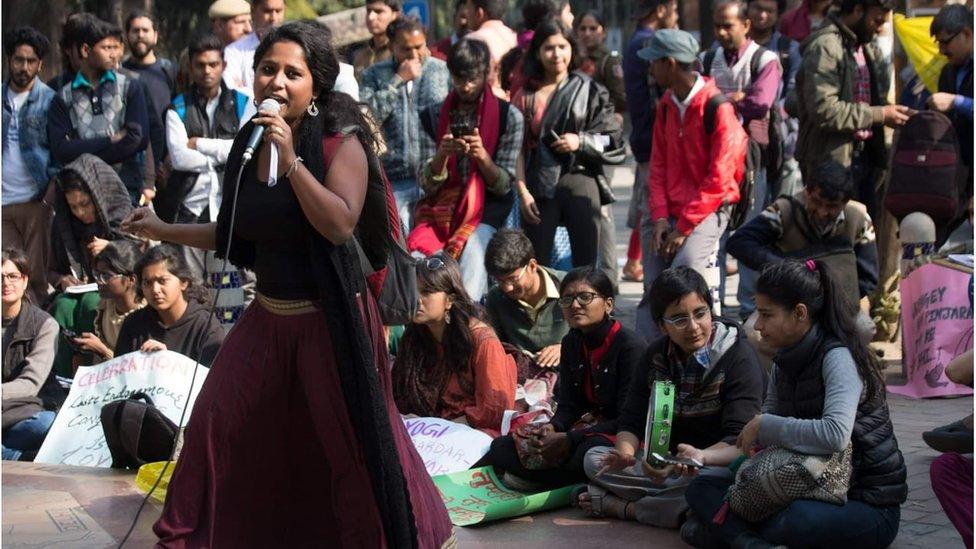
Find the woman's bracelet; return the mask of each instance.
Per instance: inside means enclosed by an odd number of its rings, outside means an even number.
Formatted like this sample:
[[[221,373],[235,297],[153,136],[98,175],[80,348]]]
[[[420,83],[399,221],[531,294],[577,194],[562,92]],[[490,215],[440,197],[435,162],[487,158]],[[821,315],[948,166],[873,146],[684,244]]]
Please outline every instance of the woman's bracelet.
[[[303,157],[297,156],[292,162],[287,170],[284,175],[285,178],[290,178],[294,173],[297,169],[300,162],[304,162]]]

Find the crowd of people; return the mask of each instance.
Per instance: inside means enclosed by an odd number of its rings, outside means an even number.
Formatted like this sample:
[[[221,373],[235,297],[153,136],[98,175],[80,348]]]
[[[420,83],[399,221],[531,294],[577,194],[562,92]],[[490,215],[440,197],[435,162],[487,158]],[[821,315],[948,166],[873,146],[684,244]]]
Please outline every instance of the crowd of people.
[[[572,501],[586,514],[681,530],[682,539],[697,547],[890,545],[908,492],[906,468],[891,424],[878,356],[866,346],[876,331],[865,304],[882,282],[874,221],[882,215],[889,156],[885,128],[902,128],[916,110],[888,102],[892,61],[876,41],[893,8],[889,0],[806,1],[788,13],[782,0],[726,0],[713,7],[715,44],[704,46],[680,25],[677,0],[640,0],[635,31],[622,54],[609,49],[601,13],[574,14],[568,0],[526,0],[517,30],[506,24],[507,0],[457,0],[450,35],[435,41],[421,21],[404,14],[400,0],[367,0],[367,42],[338,52],[327,27],[311,21],[286,22],[284,0],[217,0],[210,7],[211,32],[192,39],[175,59],[163,58],[155,14],[135,10],[120,27],[84,12],[70,15],[62,28],[63,71],[46,83],[39,78],[52,43],[33,27],[17,27],[2,37],[10,74],[2,89],[3,459],[33,460],[78,369],[131,352],[175,351],[212,368],[186,428],[185,443],[156,532],[164,545],[294,543],[339,538],[344,545],[450,547],[455,541],[445,508],[403,426],[401,416],[441,417],[483,431],[495,439],[478,465],[491,466],[509,488],[532,492],[579,484]],[[744,459],[770,447],[848,461],[842,504],[798,498],[757,521],[728,509],[727,496]],[[949,117],[960,142],[957,225],[972,222],[973,15],[966,6],[950,3],[935,16],[930,33],[949,62],[926,106]],[[971,499],[952,490],[967,458],[947,454],[932,471],[942,502],[966,539],[972,540]],[[610,170],[633,157],[635,165],[626,260],[617,262]],[[383,293],[402,289],[389,266],[408,254],[417,293],[409,321],[386,326]],[[650,452],[653,394],[662,383],[675,390],[668,463]],[[507,429],[511,411],[524,411],[523,387],[546,379],[545,420]],[[644,283],[634,327],[614,315],[619,278]],[[726,277],[738,271],[737,308],[726,306]],[[254,127],[264,126],[263,145],[244,154]],[[293,474],[310,463],[322,464],[314,475]],[[972,384],[970,369],[949,374]],[[273,533],[252,516],[276,523]]]

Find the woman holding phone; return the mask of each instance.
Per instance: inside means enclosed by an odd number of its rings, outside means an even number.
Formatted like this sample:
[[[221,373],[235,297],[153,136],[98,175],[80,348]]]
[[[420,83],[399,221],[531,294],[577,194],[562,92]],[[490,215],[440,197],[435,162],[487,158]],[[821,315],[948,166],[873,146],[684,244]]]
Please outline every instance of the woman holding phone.
[[[604,171],[605,165],[623,162],[624,156],[621,127],[614,114],[614,105],[606,88],[584,74],[577,72],[581,53],[570,28],[558,19],[548,19],[537,27],[523,64],[524,87],[516,93],[512,103],[523,112],[528,128],[517,167],[518,189],[524,229],[543,264],[549,265],[552,260],[553,239],[558,225],[565,225],[570,239],[574,267],[596,263],[599,240],[600,207],[613,201]]]

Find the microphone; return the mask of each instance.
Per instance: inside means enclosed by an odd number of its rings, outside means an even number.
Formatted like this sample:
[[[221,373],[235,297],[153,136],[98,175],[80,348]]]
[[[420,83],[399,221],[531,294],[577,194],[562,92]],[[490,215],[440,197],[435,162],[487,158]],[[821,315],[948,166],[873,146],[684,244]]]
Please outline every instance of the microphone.
[[[262,125],[255,125],[249,138],[244,152],[242,165],[250,161],[257,150],[260,146],[263,135],[266,130],[266,126]],[[257,109],[259,113],[264,112],[272,114],[276,114],[279,112],[281,105],[278,101],[268,98],[261,102]]]

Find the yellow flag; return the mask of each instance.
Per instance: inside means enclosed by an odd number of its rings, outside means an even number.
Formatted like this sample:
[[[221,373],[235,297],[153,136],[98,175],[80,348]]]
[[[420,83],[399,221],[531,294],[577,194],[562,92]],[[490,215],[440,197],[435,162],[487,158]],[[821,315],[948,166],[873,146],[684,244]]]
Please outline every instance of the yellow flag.
[[[932,16],[908,18],[901,14],[895,13],[894,18],[894,30],[916,72],[932,94],[938,91],[938,81],[942,69],[947,62],[947,58],[939,53],[937,44],[930,34],[930,28],[933,18]]]

